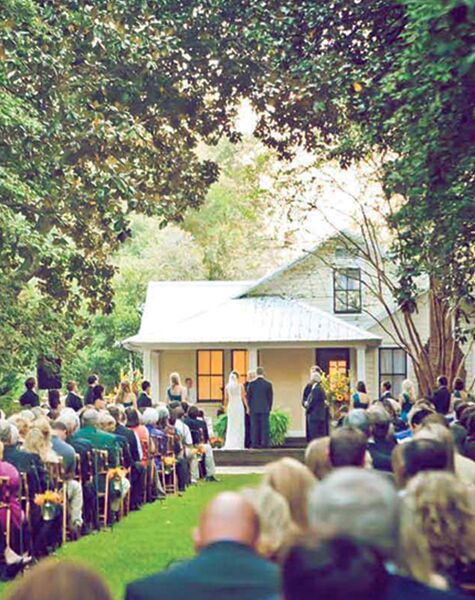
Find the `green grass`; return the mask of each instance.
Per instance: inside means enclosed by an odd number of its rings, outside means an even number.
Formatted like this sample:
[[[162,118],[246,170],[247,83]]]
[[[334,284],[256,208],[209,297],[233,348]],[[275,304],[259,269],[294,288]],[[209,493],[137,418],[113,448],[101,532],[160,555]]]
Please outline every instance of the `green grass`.
[[[58,558],[82,562],[92,567],[103,575],[110,587],[115,600],[123,600],[125,587],[128,582],[164,569],[173,561],[193,556],[192,531],[197,522],[199,514],[208,501],[221,491],[234,490],[258,483],[259,475],[229,475],[220,477],[220,483],[211,483],[201,482],[196,486],[189,488],[183,497],[169,497],[162,503],[157,502],[143,507],[140,511],[132,513],[111,529],[87,536],[74,543],[68,543],[57,552]],[[0,599],[4,594],[11,583],[0,585]]]

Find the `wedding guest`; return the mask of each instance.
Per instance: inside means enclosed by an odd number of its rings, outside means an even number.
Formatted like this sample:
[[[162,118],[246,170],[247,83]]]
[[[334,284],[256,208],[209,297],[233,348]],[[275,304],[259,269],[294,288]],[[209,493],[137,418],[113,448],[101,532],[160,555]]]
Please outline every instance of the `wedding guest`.
[[[167,396],[169,402],[179,402],[186,401],[187,397],[186,393],[186,389],[181,383],[180,375],[176,372],[170,373],[170,380],[169,385],[167,389]]]
[[[305,463],[308,468],[315,476],[318,480],[322,480],[332,469],[329,459],[329,445],[330,437],[325,435],[325,437],[312,440],[305,450]]]
[[[256,550],[259,539],[259,523],[258,516],[251,504],[237,493],[226,492],[219,495],[209,503],[200,518],[200,522],[194,534],[195,547],[198,554],[196,558],[179,563],[167,570],[147,578],[128,584],[125,600],[178,600],[189,597],[195,600],[229,600],[234,597],[243,600],[266,600],[277,596],[279,591],[279,572],[277,566],[257,555]]]
[[[21,540],[22,529],[24,521],[24,517],[19,499],[20,481],[20,475],[17,469],[11,464],[4,460],[4,445],[0,440],[0,476],[8,478],[7,485],[7,489],[1,488],[2,495],[0,499],[5,504],[0,510],[0,516],[1,530],[2,534],[6,531],[7,519],[7,511],[6,507],[8,503],[10,509],[11,543],[13,550],[17,553],[22,553]]]
[[[39,407],[40,403],[39,395],[35,392],[37,383],[35,377],[30,377],[25,380],[25,385],[26,391],[19,397],[19,402],[22,407],[28,408]]]
[[[458,598],[459,596],[430,587],[426,584],[443,585],[444,581],[434,576],[426,549],[416,529],[412,547],[403,548],[400,533],[402,527],[399,495],[394,486],[383,474],[376,471],[349,467],[337,469],[311,490],[309,502],[309,513],[310,525],[320,540],[324,540],[339,537],[347,537],[376,551],[386,564],[390,565],[386,600],[395,600],[402,598],[406,600],[446,600]]]
[[[369,414],[366,409],[356,408],[351,410],[350,410],[343,420],[343,425],[349,427],[357,429],[363,433],[368,440],[371,434],[370,419]]]
[[[41,562],[30,571],[9,590],[5,600],[50,600],[54,599],[69,600],[112,600],[112,597],[106,585],[101,578],[86,566],[62,560],[50,559]]]
[[[414,383],[410,379],[405,379],[402,384],[402,392],[400,397],[401,411],[401,418],[406,424],[408,421],[408,416],[416,400],[416,395]]]
[[[298,461],[289,457],[285,457],[266,465],[262,479],[262,483],[271,487],[283,496],[288,503],[292,519],[295,523],[302,531],[306,531],[308,526],[308,494],[315,484],[315,479],[311,472],[303,465]]]
[[[445,415],[449,412],[451,401],[451,396],[450,392],[448,388],[448,381],[447,377],[442,375],[437,378],[438,387],[434,393],[432,400],[436,410],[439,413]]]
[[[382,600],[386,598],[389,581],[389,576],[382,559],[377,552],[363,544],[349,538],[337,538],[329,540],[322,540],[314,544],[308,543],[295,546],[290,550],[284,562],[282,575],[284,600],[313,600],[317,599],[334,600]]]
[[[189,377],[188,376],[185,380],[185,385],[187,392],[187,400],[189,404],[196,404],[197,400],[196,391],[194,384],[193,379]]]
[[[98,411],[104,410],[106,408],[105,391],[104,386],[98,384],[94,387],[93,392],[93,404],[94,408]]]
[[[368,445],[368,450],[371,456],[373,468],[383,471],[392,472],[391,457],[396,443],[392,435],[390,435],[391,419],[390,415],[381,406],[377,406],[370,412],[371,432],[371,436]]]
[[[152,407],[151,389],[151,385],[149,381],[144,380],[141,385],[142,391],[137,400],[137,405],[138,409],[142,411],[147,408]]]
[[[249,412],[246,412],[245,417],[245,448],[251,448],[251,421]],[[246,401],[248,398],[248,391],[250,383],[256,379],[256,374],[255,370],[249,370],[247,374],[246,380],[244,384],[244,388],[246,397]]]
[[[292,542],[293,538],[297,536],[298,529],[293,521],[291,517],[289,506],[286,500],[283,496],[268,485],[261,485],[256,488],[244,488],[240,493],[255,509],[259,517],[260,532],[257,546],[257,550],[260,555],[274,562],[281,562]]]
[[[90,405],[94,404],[94,400],[93,391],[95,386],[99,384],[99,377],[95,374],[93,374],[88,377],[87,384],[88,382],[88,387],[84,395],[84,405]]]
[[[475,462],[475,412],[469,417],[466,428],[467,432],[467,436],[464,443],[464,450],[465,456]]]
[[[54,420],[59,416],[61,409],[61,404],[60,391],[57,389],[49,389],[48,392],[48,403],[49,409],[47,415],[49,419]]]
[[[353,427],[344,426],[336,429],[330,436],[329,449],[329,457],[330,463],[333,469],[340,467],[347,467],[351,466],[364,468],[368,441],[364,434],[360,430]]]
[[[459,377],[456,377],[453,382],[452,404],[453,403],[458,400],[460,400],[463,402],[467,402],[468,398],[468,395],[465,389],[465,383],[463,379]]]
[[[143,466],[147,465],[149,445],[149,434],[147,429],[140,421],[140,414],[134,407],[128,407],[125,412],[127,420],[126,423],[126,427],[133,431],[139,441],[140,446],[139,449],[141,456],[141,462]]]
[[[30,453],[20,449],[17,447],[18,437],[18,431],[15,426],[3,420],[0,423],[0,440],[4,446],[3,460],[13,465],[21,473],[27,474],[30,497],[33,499],[35,494],[43,492],[44,488],[40,485],[40,481],[38,473],[36,469],[34,456]]]
[[[355,408],[367,409],[370,403],[370,397],[367,391],[365,382],[359,381],[355,392],[352,397],[352,408],[357,409]]]
[[[450,472],[421,472],[408,483],[405,501],[409,509],[415,516],[415,526],[428,542],[429,549],[435,570],[448,577],[449,581],[456,587],[465,584],[475,585],[475,511],[469,488]]]
[[[413,439],[405,443],[396,447],[393,453],[393,469],[398,486],[404,488],[407,484],[409,480],[420,472],[427,471],[450,470],[449,459],[447,449],[444,444],[432,439]]]
[[[88,441],[94,449],[103,450],[108,451],[109,461],[109,466],[116,466],[118,462],[120,448],[114,436],[98,429],[99,412],[92,408],[87,408],[82,415],[82,427],[76,431],[72,437],[73,440],[81,441],[84,440]]]
[[[191,406],[188,411],[188,413],[184,419],[184,422],[189,428],[195,445],[200,444],[203,446],[205,454],[205,460],[206,480],[214,482],[217,481],[215,476],[216,470],[214,456],[212,447],[211,446],[207,426],[204,420],[199,419],[199,409],[195,406]]]
[[[126,409],[131,408],[137,409],[137,398],[135,394],[132,390],[130,383],[128,381],[124,381],[120,383],[119,391],[115,399],[115,403],[122,405]]]
[[[77,383],[72,380],[67,382],[66,388],[68,392],[65,401],[65,407],[71,408],[77,412],[81,410],[83,406],[83,402],[81,398],[78,393]]]
[[[310,374],[310,381],[306,386],[303,393],[302,405],[304,406],[306,414],[306,433],[308,442],[314,439],[328,435],[326,400],[326,395],[322,383],[322,375],[319,367],[312,367]]]

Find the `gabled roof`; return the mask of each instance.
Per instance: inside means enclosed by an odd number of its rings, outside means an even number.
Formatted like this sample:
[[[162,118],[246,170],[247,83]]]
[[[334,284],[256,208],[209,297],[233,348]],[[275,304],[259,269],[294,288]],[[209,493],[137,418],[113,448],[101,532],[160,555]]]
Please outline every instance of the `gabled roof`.
[[[152,313],[161,314],[164,307],[158,302],[152,307],[149,303],[152,297],[158,298],[153,292],[147,296],[147,304],[148,318],[143,321],[139,334],[125,340],[124,345],[130,349],[170,347],[180,345],[285,343],[342,343],[355,342],[380,343],[381,337],[350,324],[341,319],[305,303],[291,299],[273,296],[241,298],[229,296],[226,301],[209,306],[206,310],[187,311],[180,314],[175,304],[167,302],[168,307],[167,314],[153,321],[149,319]],[[190,292],[190,300],[193,305],[193,281],[173,289],[173,296],[185,290]],[[210,282],[209,292],[219,289],[214,282]],[[229,285],[229,293],[237,286],[236,281]]]

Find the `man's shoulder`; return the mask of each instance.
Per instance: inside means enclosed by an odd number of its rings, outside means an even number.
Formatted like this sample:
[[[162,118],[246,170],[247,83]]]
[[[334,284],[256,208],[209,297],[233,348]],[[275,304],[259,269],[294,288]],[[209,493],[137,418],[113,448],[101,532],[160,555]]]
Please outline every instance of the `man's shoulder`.
[[[465,596],[453,591],[445,591],[430,587],[409,578],[396,575],[392,575],[389,579],[389,584],[388,591],[386,595],[386,600],[398,600],[403,597],[406,600],[462,600]]]
[[[178,586],[182,593],[186,584],[185,578],[188,572],[188,567],[193,560],[177,564],[164,571],[139,579],[128,584],[126,594],[126,600],[158,600],[162,597],[164,598],[170,595],[170,590]]]

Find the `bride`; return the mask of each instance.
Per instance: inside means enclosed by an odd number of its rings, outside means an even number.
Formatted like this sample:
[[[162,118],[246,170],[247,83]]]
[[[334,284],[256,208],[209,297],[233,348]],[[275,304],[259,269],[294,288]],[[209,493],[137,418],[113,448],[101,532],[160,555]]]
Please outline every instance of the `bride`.
[[[239,383],[239,375],[236,371],[232,371],[225,389],[225,407],[227,411],[227,424],[226,439],[224,449],[240,450],[245,448],[245,412],[249,410],[243,385]]]

